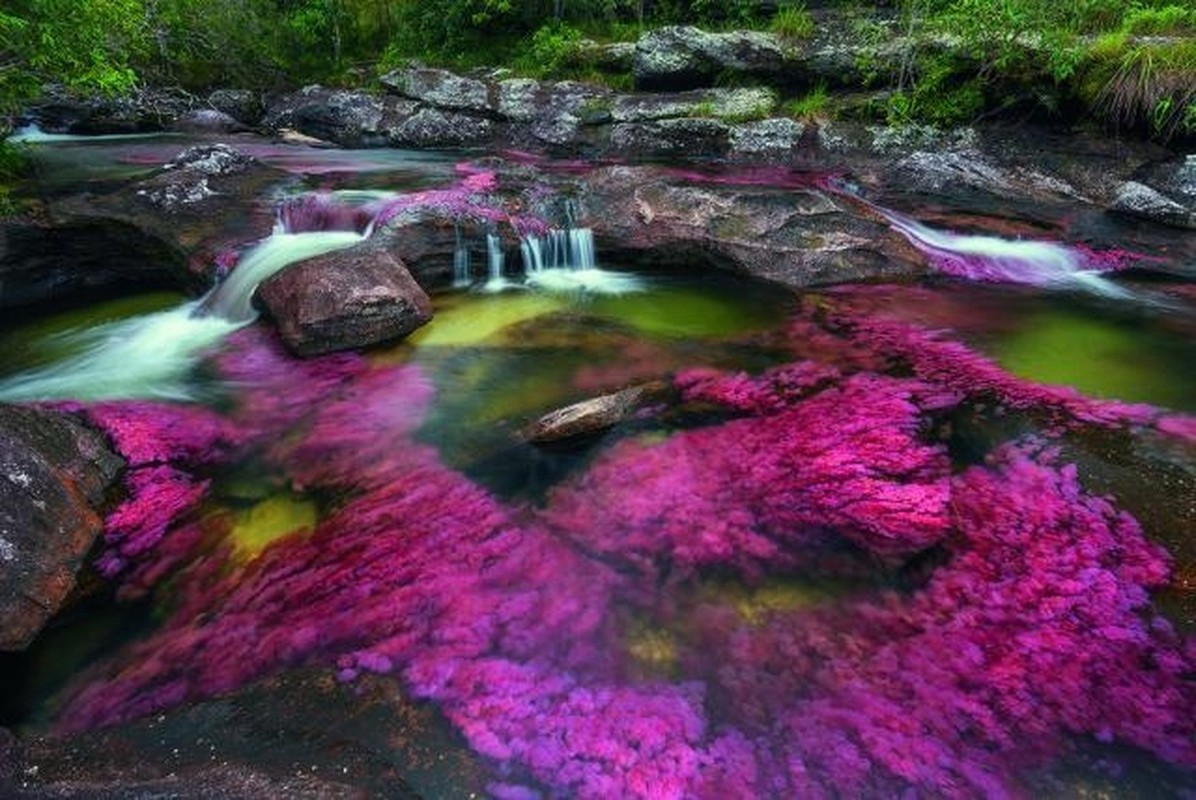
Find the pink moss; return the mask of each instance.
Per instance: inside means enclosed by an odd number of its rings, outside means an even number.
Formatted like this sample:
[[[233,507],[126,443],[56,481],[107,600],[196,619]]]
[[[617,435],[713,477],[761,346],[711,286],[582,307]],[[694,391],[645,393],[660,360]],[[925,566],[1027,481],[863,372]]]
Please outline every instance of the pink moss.
[[[201,473],[222,459],[252,453],[299,485],[334,498],[311,536],[282,541],[248,564],[228,561],[217,551],[176,571],[174,607],[160,629],[95,668],[65,707],[58,724],[69,731],[106,725],[218,694],[288,666],[318,662],[347,682],[363,672],[394,673],[414,697],[435,701],[475,750],[491,759],[505,796],[668,797],[1014,796],[1032,791],[1019,777],[1087,742],[1129,744],[1181,769],[1196,770],[1196,645],[1151,611],[1149,592],[1168,584],[1168,558],[1113,501],[1086,493],[1074,469],[1036,441],[1001,446],[986,463],[955,473],[933,432],[936,416],[981,397],[1051,417],[1057,426],[1154,424],[1172,436],[1189,430],[1185,419],[1024,383],[943,336],[871,315],[839,311],[798,318],[794,348],[810,356],[754,377],[691,369],[676,380],[687,400],[721,406],[735,419],[652,439],[623,439],[553,491],[542,508],[511,508],[440,462],[435,450],[414,440],[432,391],[416,367],[372,365],[352,355],[292,363],[263,333],[244,332],[217,363],[238,388],[233,437],[217,415],[200,416],[194,431],[152,403],[98,416],[137,458],[136,503],[111,519],[113,552],[143,559],[133,586],[148,587],[200,536],[190,518]],[[751,581],[813,570],[867,577],[846,598],[748,617],[702,589],[710,571]],[[668,631],[676,654],[667,677],[642,678],[629,642],[634,619]],[[900,561],[929,547],[941,558],[922,584],[901,591],[880,589]]]
[[[561,530],[580,536],[584,547],[647,567],[663,550],[682,568],[731,563],[756,571],[762,564],[793,561],[814,552],[829,530],[880,556],[895,557],[923,550],[947,534],[947,458],[944,448],[920,442],[921,412],[918,396],[925,387],[913,382],[861,375],[802,400],[812,382],[826,379],[827,371],[799,367],[777,371],[747,389],[731,378],[720,383],[720,397],[731,393],[733,402],[767,410],[767,415],[677,434],[661,444],[645,445],[630,439],[615,446],[577,482],[554,491],[544,517]],[[700,391],[690,382],[689,394]],[[710,394],[712,381],[702,390]]]

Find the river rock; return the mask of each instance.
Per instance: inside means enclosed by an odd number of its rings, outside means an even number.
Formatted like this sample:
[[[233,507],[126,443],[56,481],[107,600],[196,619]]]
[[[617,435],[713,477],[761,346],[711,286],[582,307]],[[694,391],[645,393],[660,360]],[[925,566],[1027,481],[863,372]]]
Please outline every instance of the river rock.
[[[261,120],[263,112],[263,104],[258,94],[250,90],[236,89],[218,89],[208,94],[207,103],[210,108],[226,114],[246,126],[256,126]]]
[[[647,404],[660,401],[669,395],[669,385],[663,382],[655,381],[630,387],[617,392],[588,399],[556,410],[542,416],[521,431],[521,438],[536,444],[547,444],[594,435],[632,418]]]
[[[1147,220],[1178,228],[1196,229],[1196,213],[1148,185],[1135,181],[1128,181],[1119,185],[1109,210],[1124,215]]]
[[[93,212],[86,217],[73,217],[53,222],[0,221],[0,311],[62,300],[81,293],[123,286],[144,290],[148,288],[181,288],[190,282],[184,266],[185,255],[179,247],[127,220],[106,218]]]
[[[195,98],[179,90],[141,88],[125,95],[110,97],[100,94],[81,97],[60,86],[46,87],[43,98],[29,108],[25,115],[27,120],[35,123],[45,132],[89,135],[137,133],[166,130],[177,119],[196,105]]]
[[[55,257],[36,262],[51,274],[66,277],[59,286],[47,286],[32,300],[58,298],[77,288],[136,280],[146,285],[195,292],[209,287],[218,262],[236,247],[257,240],[270,231],[274,223],[274,210],[260,201],[264,194],[288,176],[227,145],[221,144],[181,148],[177,156],[147,176],[101,194],[82,194],[50,202],[45,248]],[[71,264],[59,250],[72,247],[72,230],[100,230],[100,238],[74,247],[84,251],[79,264]],[[87,274],[88,264],[97,264],[104,269],[95,275]]]
[[[102,436],[65,415],[45,410],[0,404],[0,650],[17,650],[25,648],[64,602],[76,584],[76,576],[102,527],[100,509],[124,462],[109,450]]]
[[[683,117],[675,119],[665,119],[639,123],[616,124],[611,131],[611,144],[622,153],[650,156],[716,156],[725,153],[729,146],[730,128],[727,124],[716,119]]]
[[[583,180],[578,196],[583,212],[579,224],[593,226],[598,247],[614,261],[636,259],[645,264],[657,262],[727,270],[794,287],[923,274],[925,267],[922,257],[865,204],[841,195],[833,196],[815,187],[772,187],[691,180],[651,167],[613,166],[594,171]]]
[[[427,705],[409,701],[391,678],[366,675],[347,685],[338,683],[328,670],[309,669],[273,676],[223,697],[179,708],[112,728],[69,736],[44,736],[11,742],[7,753],[0,752],[0,796],[7,798],[85,798],[92,800],[159,798],[350,800],[381,797],[408,800],[424,797],[483,797],[491,776],[442,716]]]
[[[209,108],[207,109],[196,109],[185,112],[174,121],[171,126],[175,130],[188,133],[203,133],[212,134],[237,132],[247,130],[246,126],[230,115],[224,112]]]
[[[793,153],[799,146],[805,133],[806,127],[803,123],[789,118],[771,118],[762,120],[734,125],[731,129],[729,137],[729,154],[732,158],[751,157],[760,157],[783,158]]]
[[[391,145],[399,147],[426,148],[441,148],[480,145],[489,141],[494,132],[493,123],[488,119],[463,113],[425,107],[408,116],[388,123],[386,135]]]
[[[541,98],[539,110],[530,129],[531,135],[539,145],[576,147],[596,144],[594,135],[587,137],[587,132],[594,133],[598,126],[604,126],[610,121],[611,91],[604,87],[572,81],[560,81],[545,86]]]
[[[277,98],[269,106],[262,121],[263,126],[273,130],[289,128],[309,136],[333,142],[348,147],[378,146],[385,143],[386,138],[381,129],[385,108],[382,99],[365,92],[335,89],[315,85],[305,87],[297,92]]]
[[[257,290],[258,299],[277,326],[285,344],[295,354],[307,357],[341,350],[356,349],[403,338],[432,318],[431,301],[402,264],[386,251],[374,246],[361,246],[300,262],[269,278]]]
[[[446,70],[412,66],[393,71],[381,77],[380,82],[389,89],[401,95],[440,109],[472,112],[476,114],[490,114],[495,111],[487,84],[479,80],[460,76]]]
[[[785,46],[779,38],[771,33],[748,31],[713,33],[689,26],[668,26],[646,33],[637,41],[633,74],[636,87],[643,90],[684,89],[711,86],[720,76],[729,73],[760,79],[776,78],[782,74],[790,57]]]

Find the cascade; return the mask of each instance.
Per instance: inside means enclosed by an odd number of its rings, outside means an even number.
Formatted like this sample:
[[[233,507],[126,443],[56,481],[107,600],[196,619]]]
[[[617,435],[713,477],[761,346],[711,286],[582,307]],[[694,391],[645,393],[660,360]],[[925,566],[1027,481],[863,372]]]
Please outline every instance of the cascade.
[[[509,285],[504,275],[505,261],[505,255],[502,249],[501,237],[495,232],[491,231],[487,235],[486,239],[487,245],[488,279],[485,285],[485,291],[500,291]]]
[[[460,288],[469,286],[471,282],[471,259],[469,250],[463,239],[459,223],[455,227],[455,245],[453,258],[454,266],[454,287]]]
[[[290,264],[337,250],[344,249],[365,240],[366,234],[343,231],[319,231],[300,233],[277,233],[266,239],[242,257],[235,269],[200,302],[198,313],[220,317],[236,324],[248,324],[258,316],[252,305],[252,296],[258,285]]]
[[[1081,252],[1057,243],[1031,240],[1012,240],[989,235],[959,234],[934,229],[895,212],[870,204],[879,213],[916,248],[929,258],[934,267],[945,274],[982,282],[1017,283],[1060,288],[1080,288],[1109,297],[1127,298],[1133,294],[1101,275],[1102,269],[1090,263]]]
[[[189,399],[193,394],[186,377],[204,353],[234,331],[254,321],[258,315],[251,302],[254,290],[261,282],[292,263],[363,242],[365,235],[350,231],[319,231],[302,233],[275,233],[244,254],[231,274],[200,300],[188,302],[167,311],[136,317],[65,335],[63,340],[79,349],[76,355],[51,365],[0,381],[0,401],[25,401],[70,398],[84,400],[153,397],[169,399]]]

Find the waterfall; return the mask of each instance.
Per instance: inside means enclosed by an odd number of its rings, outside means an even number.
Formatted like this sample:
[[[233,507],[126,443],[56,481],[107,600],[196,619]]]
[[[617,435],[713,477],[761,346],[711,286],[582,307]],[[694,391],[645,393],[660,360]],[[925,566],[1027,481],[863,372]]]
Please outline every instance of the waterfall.
[[[504,276],[505,257],[500,236],[494,231],[488,233],[486,238],[487,246],[488,272],[488,279],[484,287],[486,291],[501,291],[510,285]]]
[[[203,297],[167,311],[144,315],[63,335],[61,341],[79,352],[63,361],[0,381],[0,401],[30,401],[72,398],[82,400],[138,398],[191,399],[195,390],[188,379],[192,369],[204,354],[232,332],[252,322],[258,316],[251,303],[254,290],[264,280],[292,263],[356,244],[364,239],[364,235],[349,231],[273,234],[244,255],[228,278]]]
[[[543,241],[540,237],[532,236],[526,236],[521,239],[520,246],[525,273],[529,274],[541,272],[544,268],[543,249]]]
[[[454,287],[459,288],[470,286],[472,280],[471,259],[469,250],[463,239],[459,223],[455,227],[455,245],[453,257],[454,269]]]
[[[596,260],[594,240],[592,230],[588,228],[571,228],[568,232],[570,262],[569,266],[573,269],[584,270],[596,268]]]
[[[267,238],[243,256],[234,270],[200,302],[199,313],[220,317],[234,323],[245,324],[253,321],[258,316],[252,305],[252,296],[258,285],[290,264],[337,250],[344,249],[363,241],[367,235],[349,231],[316,231],[301,233],[277,233]]]
[[[936,269],[946,274],[982,282],[1017,283],[1048,287],[1067,287],[1080,288],[1110,297],[1128,298],[1132,293],[1101,275],[1102,270],[1092,266],[1081,252],[1057,243],[1032,240],[1013,240],[987,235],[959,234],[937,230],[890,210],[869,204],[887,219],[891,225],[925,255]]]

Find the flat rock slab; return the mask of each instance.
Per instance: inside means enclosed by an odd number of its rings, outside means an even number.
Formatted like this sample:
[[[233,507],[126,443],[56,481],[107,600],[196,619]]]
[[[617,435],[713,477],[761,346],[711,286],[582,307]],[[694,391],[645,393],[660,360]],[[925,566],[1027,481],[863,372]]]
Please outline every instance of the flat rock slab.
[[[401,262],[384,249],[367,245],[328,254],[301,262],[271,277],[258,288],[257,297],[276,324],[286,346],[296,355],[311,356],[337,351],[362,348],[403,338],[432,319],[431,301]]]
[[[460,737],[434,709],[406,698],[393,679],[366,675],[349,685],[337,683],[329,670],[309,669],[275,676],[225,696],[105,730],[71,736],[5,740],[0,728],[0,798],[37,798],[200,798],[238,800],[249,798],[331,799],[482,797],[491,777],[482,763],[468,751]]]
[[[26,648],[75,587],[77,573],[102,528],[101,507],[124,462],[109,450],[101,435],[57,412],[0,404],[0,650],[18,650]]]
[[[562,442],[596,434],[634,417],[639,410],[649,403],[658,402],[668,396],[670,390],[668,385],[659,380],[630,387],[617,392],[588,399],[550,412],[524,428],[520,435],[527,441],[538,444]]]

